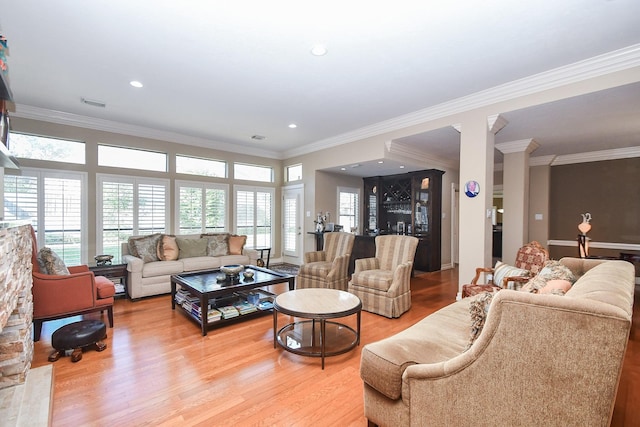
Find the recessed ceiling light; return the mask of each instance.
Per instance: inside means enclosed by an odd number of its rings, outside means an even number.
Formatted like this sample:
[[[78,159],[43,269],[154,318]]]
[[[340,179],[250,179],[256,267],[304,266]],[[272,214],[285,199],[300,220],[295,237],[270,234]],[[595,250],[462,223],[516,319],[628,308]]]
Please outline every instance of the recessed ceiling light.
[[[404,165],[400,165],[399,167],[400,169],[404,169],[406,167]]]
[[[377,162],[379,163],[377,164],[382,164],[385,162],[381,160]]]
[[[293,123],[289,124],[288,127],[292,129],[297,128],[297,125]]]
[[[347,169],[345,167],[341,167],[340,170],[344,171]]]
[[[311,54],[315,56],[322,56],[326,55],[328,51],[325,45],[323,44],[315,44],[311,49]]]
[[[143,84],[141,82],[134,80],[130,82],[130,85],[136,88],[142,88],[143,86]]]

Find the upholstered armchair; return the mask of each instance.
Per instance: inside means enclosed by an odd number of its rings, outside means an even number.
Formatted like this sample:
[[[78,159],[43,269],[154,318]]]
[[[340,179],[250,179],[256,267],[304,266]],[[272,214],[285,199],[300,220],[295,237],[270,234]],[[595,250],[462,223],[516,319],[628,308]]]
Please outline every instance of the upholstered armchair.
[[[37,257],[38,251],[35,234],[32,230],[32,260],[33,270],[32,274],[33,282],[32,292],[33,296],[33,309],[34,341],[39,341],[43,322],[98,311],[107,311],[109,326],[113,328],[113,308],[115,289],[113,282],[103,276],[95,276],[86,265],[66,267],[70,274],[59,275],[55,274],[51,275],[42,273]]]
[[[390,318],[397,318],[410,309],[411,305],[410,279],[418,241],[416,237],[400,235],[385,235],[375,237],[375,258],[355,259],[355,269],[347,290],[361,299],[364,310]]]
[[[515,266],[511,266],[498,261],[495,267],[491,268],[477,268],[475,277],[472,279],[471,284],[463,285],[462,293],[462,297],[472,296],[485,291],[492,291],[508,288],[510,283],[514,283],[514,287],[518,283],[523,284],[539,273],[549,259],[549,253],[536,241],[532,241],[519,249],[516,256]],[[478,284],[477,282],[483,273],[486,278],[489,274],[491,278],[486,284]]]
[[[341,290],[347,290],[348,278],[348,265],[355,238],[354,234],[343,232],[330,232],[324,234],[324,246],[322,251],[318,251],[308,252],[304,254],[304,264],[300,267],[296,282],[296,289],[307,288],[329,288]]]

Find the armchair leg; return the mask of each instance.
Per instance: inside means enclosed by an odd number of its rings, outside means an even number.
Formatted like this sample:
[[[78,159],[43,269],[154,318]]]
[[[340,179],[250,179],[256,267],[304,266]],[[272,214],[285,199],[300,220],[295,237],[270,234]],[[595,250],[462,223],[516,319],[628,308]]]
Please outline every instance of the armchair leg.
[[[110,329],[111,328],[113,328],[113,306],[110,306],[107,310],[107,314],[109,322]]]
[[[34,342],[36,342],[40,340],[42,325],[43,321],[41,320],[34,319],[33,321],[34,331]]]
[[[379,426],[375,423],[369,420],[367,420],[367,426],[370,427],[377,427]]]

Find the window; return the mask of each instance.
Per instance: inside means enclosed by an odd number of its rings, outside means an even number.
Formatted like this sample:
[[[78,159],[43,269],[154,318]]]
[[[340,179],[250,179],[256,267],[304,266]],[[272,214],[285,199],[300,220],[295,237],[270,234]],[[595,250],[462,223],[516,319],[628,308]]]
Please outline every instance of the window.
[[[342,225],[345,231],[349,231],[358,227],[359,225],[359,189],[355,188],[338,187],[338,198],[339,202],[338,211],[338,220],[337,224]]]
[[[86,164],[85,143],[76,141],[47,137],[17,133],[10,133],[11,153],[15,156],[21,158],[62,162],[78,164]]]
[[[235,195],[235,217],[236,233],[242,235],[247,235],[247,247],[265,246],[272,247],[272,226],[274,189],[266,188],[237,186],[234,187]]]
[[[22,176],[4,175],[4,211],[6,220],[31,220],[35,230],[40,247],[45,246],[49,247],[61,257],[67,265],[78,265],[86,262],[87,257],[82,248],[87,248],[86,237],[86,185],[87,177],[86,173],[70,172],[60,172],[49,170],[22,168]]]
[[[201,158],[178,155],[176,157],[176,172],[179,173],[197,175],[223,178],[227,178],[227,164],[223,161]]]
[[[114,255],[115,259],[122,257],[121,246],[132,235],[141,235],[167,232],[168,215],[168,180],[137,178],[97,174],[98,193],[97,202],[97,232],[96,249],[101,253]]]
[[[274,178],[273,169],[270,167],[237,163],[234,163],[234,179],[243,180],[248,180],[264,182],[274,182]]]
[[[176,181],[176,193],[178,198],[178,202],[176,208],[176,217],[178,223],[176,227],[178,234],[187,234],[203,232],[221,232],[227,229],[227,218],[226,211],[228,191],[228,186],[224,185],[183,181]]]
[[[288,182],[301,180],[302,178],[302,166],[303,165],[299,164],[297,165],[287,166],[286,169],[286,181]]]
[[[167,172],[167,154],[165,153],[129,148],[102,145],[98,145],[98,165],[101,166],[115,167],[154,171]]]

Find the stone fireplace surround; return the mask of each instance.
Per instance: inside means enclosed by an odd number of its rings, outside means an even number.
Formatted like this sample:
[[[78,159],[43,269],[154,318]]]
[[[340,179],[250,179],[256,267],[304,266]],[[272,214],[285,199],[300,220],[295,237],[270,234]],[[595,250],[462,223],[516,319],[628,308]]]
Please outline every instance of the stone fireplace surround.
[[[32,320],[33,314],[32,292],[31,237],[30,224],[21,222],[0,222],[0,389],[6,388],[24,383],[33,358]]]

